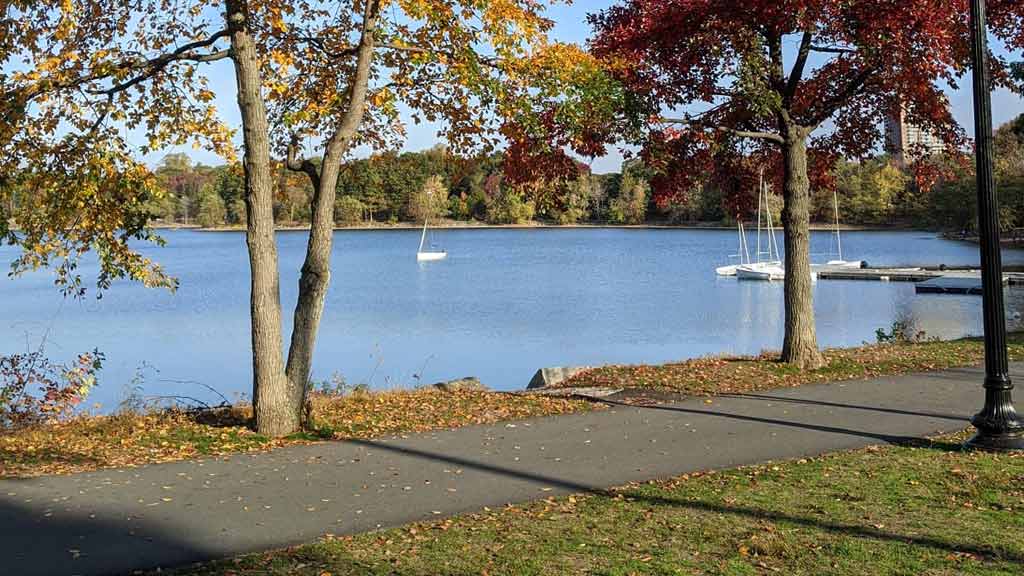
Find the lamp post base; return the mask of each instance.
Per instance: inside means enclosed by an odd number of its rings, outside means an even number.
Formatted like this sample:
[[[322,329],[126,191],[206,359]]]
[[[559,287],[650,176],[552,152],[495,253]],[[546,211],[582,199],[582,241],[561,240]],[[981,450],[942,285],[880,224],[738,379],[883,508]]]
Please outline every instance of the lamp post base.
[[[987,377],[985,383],[986,398],[983,410],[973,417],[972,422],[977,431],[974,437],[966,442],[965,447],[990,451],[1009,451],[1024,450],[1024,424],[1015,411],[1011,397],[1012,384],[1006,374],[994,377]]]
[[[992,433],[980,431],[964,444],[965,448],[993,452],[1024,451],[1024,432],[1012,433]]]

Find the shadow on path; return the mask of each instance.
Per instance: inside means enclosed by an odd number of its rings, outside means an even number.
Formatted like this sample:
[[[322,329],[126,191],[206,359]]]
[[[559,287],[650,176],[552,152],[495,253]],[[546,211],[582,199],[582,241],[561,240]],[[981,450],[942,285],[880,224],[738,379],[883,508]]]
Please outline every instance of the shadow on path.
[[[731,398],[761,400],[784,403],[789,403],[833,407],[903,415],[936,418],[969,423],[971,418],[967,417],[949,414],[903,410],[873,406],[829,402],[825,401],[773,396],[766,394],[742,393],[724,393],[717,396]]]
[[[937,443],[926,438],[886,434],[817,424],[796,422],[792,421],[709,410],[686,408],[679,406],[638,406],[606,399],[597,399],[596,401],[611,405],[649,410],[655,410],[675,412],[696,415],[720,417],[747,422],[792,427],[827,433],[861,437],[867,439],[881,441],[892,445],[933,447],[937,449],[954,450],[962,449],[960,445],[948,443]]]
[[[127,518],[115,519],[117,511],[97,510],[93,515],[65,511],[60,503],[54,502],[52,508],[32,508],[12,501],[10,496],[0,497],[0,554],[3,558],[0,573],[21,576],[52,576],[60,574],[93,575],[124,574],[135,570],[177,565],[217,557],[216,553],[184,538],[169,527]]]

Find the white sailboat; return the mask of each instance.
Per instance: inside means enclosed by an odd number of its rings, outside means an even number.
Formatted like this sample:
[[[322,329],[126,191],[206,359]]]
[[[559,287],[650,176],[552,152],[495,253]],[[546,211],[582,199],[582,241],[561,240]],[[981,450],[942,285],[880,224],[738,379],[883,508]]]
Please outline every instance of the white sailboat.
[[[716,274],[720,276],[735,276],[737,269],[740,265],[748,264],[751,262],[746,240],[745,232],[741,218],[737,216],[737,221],[739,240],[739,245],[738,252],[734,257],[739,258],[739,263],[737,264],[723,266],[716,268]]]
[[[421,262],[426,261],[433,261],[442,260],[447,257],[447,252],[443,250],[439,251],[433,250],[424,250],[427,232],[427,221],[425,218],[421,239],[417,253],[417,261]]]
[[[785,279],[785,270],[775,236],[772,222],[767,190],[762,177],[761,188],[759,195],[759,218],[757,262],[736,267],[736,275],[738,279],[750,280],[773,281]],[[767,261],[761,261],[762,253],[760,249],[760,214],[761,206],[765,207],[765,221],[768,234],[767,247]],[[814,271],[810,272],[812,282],[817,279],[817,275]]]
[[[862,260],[852,261],[843,260],[842,251],[841,238],[839,224],[838,199],[836,191],[834,189],[834,202],[835,228],[834,232],[837,250],[837,259],[827,261],[825,266],[843,268],[863,268],[865,264]]]
[[[757,239],[756,262],[751,262],[737,267],[736,272],[737,279],[752,280],[780,280],[785,278],[785,272],[781,262],[772,224],[770,209],[768,205],[767,191],[763,181],[763,174],[759,182],[758,215],[758,234]],[[767,244],[767,253],[761,250],[761,236],[762,206],[765,212],[765,225],[768,233]],[[761,260],[766,253],[768,260]]]

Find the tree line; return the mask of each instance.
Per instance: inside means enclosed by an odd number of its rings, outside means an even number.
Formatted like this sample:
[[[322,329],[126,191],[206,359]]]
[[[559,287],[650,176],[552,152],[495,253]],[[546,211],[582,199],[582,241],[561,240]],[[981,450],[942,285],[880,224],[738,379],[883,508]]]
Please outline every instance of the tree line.
[[[748,209],[737,215],[734,206],[756,207],[756,193],[752,188],[739,203],[709,179],[695,185],[684,195],[677,195],[660,204],[654,192],[659,182],[639,159],[625,162],[623,173],[593,174],[585,163],[575,163],[575,172],[562,181],[537,183],[527,186],[508,183],[503,176],[503,153],[464,157],[441,145],[419,152],[388,152],[349,162],[338,178],[334,211],[335,222],[342,226],[422,221],[426,218],[493,224],[523,224],[535,221],[551,224],[732,224],[738,215],[746,220],[755,217]],[[930,162],[944,164],[947,176],[923,191],[912,170],[883,155],[859,161],[837,160],[831,171],[832,186],[811,190],[810,213],[813,221],[830,224],[834,217],[833,186],[839,199],[841,220],[844,225],[914,227],[953,231],[973,231],[976,225],[974,168],[938,154]],[[154,171],[164,193],[148,206],[154,219],[165,223],[194,224],[206,227],[246,225],[243,170],[239,164],[216,166],[193,165],[187,154],[168,154]],[[995,172],[1001,199],[1000,221],[1004,230],[1024,227],[1024,114],[995,131]],[[273,208],[275,221],[282,225],[307,225],[311,217],[312,190],[309,183],[280,165],[277,170]],[[781,216],[782,198],[775,190],[769,199],[775,221]]]

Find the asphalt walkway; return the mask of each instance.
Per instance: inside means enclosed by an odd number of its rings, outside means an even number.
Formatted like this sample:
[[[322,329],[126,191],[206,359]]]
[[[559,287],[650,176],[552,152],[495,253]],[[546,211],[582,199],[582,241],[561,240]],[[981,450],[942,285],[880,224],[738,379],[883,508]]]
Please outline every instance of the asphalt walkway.
[[[691,400],[653,407],[614,406],[608,411],[547,418],[372,441],[331,442],[201,462],[183,462],[65,476],[0,481],[0,573],[13,575],[120,574],[139,569],[171,566],[311,541],[326,533],[353,533],[567,493],[591,490],[696,471],[813,455],[872,444],[904,442],[964,428],[982,402],[982,372],[974,368],[944,372],[804,387],[764,393]],[[1011,371],[1022,381],[1024,365],[1014,365]]]

